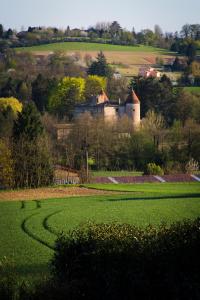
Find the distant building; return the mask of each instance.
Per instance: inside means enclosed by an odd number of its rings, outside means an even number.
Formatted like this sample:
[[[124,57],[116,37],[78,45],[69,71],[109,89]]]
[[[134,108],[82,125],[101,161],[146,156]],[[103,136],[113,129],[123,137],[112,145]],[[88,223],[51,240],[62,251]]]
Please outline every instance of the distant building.
[[[151,67],[141,67],[139,70],[139,71],[138,75],[143,77],[146,78],[150,77],[159,78],[161,77],[161,72],[160,72],[155,69]]]

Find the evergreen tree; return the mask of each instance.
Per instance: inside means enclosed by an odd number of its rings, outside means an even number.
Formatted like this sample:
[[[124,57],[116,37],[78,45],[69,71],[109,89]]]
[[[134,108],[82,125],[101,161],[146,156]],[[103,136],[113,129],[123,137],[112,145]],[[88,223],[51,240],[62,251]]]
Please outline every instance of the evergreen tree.
[[[14,123],[13,133],[13,137],[17,140],[20,136],[25,135],[28,140],[32,140],[36,138],[42,134],[44,129],[42,123],[40,119],[40,115],[35,106],[33,103],[28,103],[30,104],[25,105],[21,113],[20,112],[17,119]]]
[[[88,70],[88,74],[91,75],[96,75],[106,77],[111,77],[112,73],[112,69],[111,68],[107,62],[106,58],[102,51],[100,51],[97,56],[96,61],[93,62],[90,66]]]
[[[32,83],[32,99],[40,112],[44,112],[47,109],[49,92],[53,86],[53,80],[51,80],[44,78],[40,73]],[[55,84],[55,79],[54,82]]]
[[[0,24],[0,38],[4,37],[3,36],[4,30],[3,31],[3,26],[4,25]]]
[[[48,185],[52,183],[53,179],[53,168],[52,161],[49,149],[49,145],[47,136],[45,134],[43,126],[40,119],[40,115],[33,103],[31,103],[26,105],[14,123],[13,134],[13,149],[14,173],[15,187],[35,187]]]
[[[196,47],[194,43],[190,43],[187,48],[186,50],[186,54],[188,58],[189,62],[189,63],[193,62],[196,55]]]

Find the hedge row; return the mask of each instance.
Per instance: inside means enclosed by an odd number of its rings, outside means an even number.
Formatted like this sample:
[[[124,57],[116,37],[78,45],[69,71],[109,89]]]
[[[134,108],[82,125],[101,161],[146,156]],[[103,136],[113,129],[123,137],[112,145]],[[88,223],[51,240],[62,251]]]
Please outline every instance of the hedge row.
[[[27,299],[44,299],[48,296],[48,300],[65,299],[74,300],[85,299],[89,300],[112,299],[118,300],[149,299],[200,299],[200,217],[194,221],[188,221],[174,224],[170,227],[162,226],[158,228],[149,226],[145,229],[138,228],[134,226],[125,224],[89,224],[82,226],[66,235],[62,235],[57,239],[55,247],[56,250],[51,263],[52,271],[52,279],[45,283],[44,282],[31,293],[29,293]]]

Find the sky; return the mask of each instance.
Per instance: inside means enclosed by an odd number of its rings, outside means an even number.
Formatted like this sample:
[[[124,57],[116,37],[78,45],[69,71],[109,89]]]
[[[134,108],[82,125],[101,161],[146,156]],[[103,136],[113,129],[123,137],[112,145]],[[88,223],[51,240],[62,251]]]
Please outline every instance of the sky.
[[[70,28],[81,27],[86,29],[90,26],[94,25],[98,22],[111,22],[115,20],[119,22],[122,28],[126,28],[130,30],[134,27],[137,32],[147,28],[153,29],[155,24],[160,25],[164,32],[171,32],[180,31],[182,26],[187,23],[191,24],[200,23],[200,0],[114,0],[42,0],[0,0],[0,22],[5,29],[12,28],[18,30],[25,29],[29,26],[50,26],[60,28],[66,28],[69,24]]]

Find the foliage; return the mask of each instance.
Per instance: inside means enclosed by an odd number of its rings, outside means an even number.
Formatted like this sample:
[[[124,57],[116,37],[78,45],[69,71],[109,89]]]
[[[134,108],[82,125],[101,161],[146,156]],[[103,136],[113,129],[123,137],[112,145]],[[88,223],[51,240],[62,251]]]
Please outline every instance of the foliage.
[[[155,164],[156,163],[150,163],[148,164],[147,164],[145,172],[145,174],[150,175],[163,175],[164,173],[164,172],[160,166]]]
[[[85,93],[85,99],[89,99],[92,97],[90,96],[95,96],[99,94],[99,93],[102,89],[105,90],[106,88],[106,78],[101,77],[96,75],[89,75],[85,80],[85,90],[84,95]]]
[[[27,139],[31,141],[32,140],[43,133],[43,127],[40,119],[40,115],[35,106],[34,103],[30,103],[26,105],[25,105],[21,113],[18,114],[18,117],[14,123],[13,132],[13,136],[15,140],[19,139],[20,137],[24,135]]]
[[[45,135],[42,135],[38,137],[35,137],[30,141],[27,135],[22,135],[13,143],[13,149],[14,173],[14,184],[16,188],[27,187],[33,187],[35,188],[41,186],[47,186],[52,184],[53,180],[53,171],[52,158],[51,158],[49,141]]]
[[[48,98],[51,91],[56,84],[56,80],[51,80],[47,78],[46,78],[41,74],[39,74],[36,79],[32,82],[32,99],[34,102],[37,108],[40,112],[44,112],[48,107]]]
[[[34,104],[30,103],[23,108],[22,112],[18,115],[18,119],[14,122],[13,133],[13,144],[12,155],[14,163],[14,177],[15,187],[35,187],[52,184],[53,179],[53,169],[51,156],[50,152],[48,139],[45,135],[43,126],[41,121],[40,116]]]
[[[82,78],[68,77],[64,77],[57,85],[53,90],[49,98],[49,100],[48,107],[50,111],[56,113],[60,116],[64,116],[65,114],[70,118],[72,114],[73,108],[75,104],[84,100],[85,80]]]
[[[14,121],[16,118],[16,116],[10,106],[9,105],[6,109],[0,110],[0,137],[5,138],[7,138],[11,136],[12,134],[12,130]]]
[[[173,92],[172,84],[168,77],[164,76],[159,80],[151,77],[147,78],[138,78],[138,80],[133,80],[130,86],[135,89],[138,96],[141,101],[141,117],[145,116],[148,110],[153,110],[157,113],[162,114],[167,124],[172,124],[174,119],[174,114],[175,110],[174,108],[175,104],[175,100]]]
[[[174,222],[183,220],[185,218],[193,219],[198,217],[200,213],[199,190],[199,182],[192,183],[169,183],[161,184],[157,183],[143,184],[107,184],[102,185],[92,184],[87,186],[99,189],[116,191],[115,194],[107,194],[105,191],[102,195],[74,197],[62,197],[64,193],[68,194],[68,186],[64,187],[48,189],[9,191],[0,191],[0,199],[5,201],[0,201],[0,234],[1,238],[0,259],[5,255],[15,261],[16,269],[20,278],[34,282],[38,279],[49,274],[48,265],[53,253],[52,250],[45,246],[47,244],[54,245],[55,240],[58,233],[67,231],[77,227],[80,223],[86,222],[90,220],[99,223],[110,223],[114,222],[131,224],[144,227],[150,223],[156,226],[164,222],[169,225]],[[25,226],[32,235],[32,238],[23,232],[21,225],[25,220]],[[10,201],[21,197],[27,195],[24,201]],[[40,198],[40,195],[49,201],[43,200],[37,203],[36,198]],[[47,230],[52,230],[53,234]],[[38,240],[42,241],[45,243],[38,242]],[[57,196],[60,198],[58,202]]]
[[[199,169],[199,165],[197,161],[195,161],[192,157],[187,163],[185,167],[187,173],[192,174],[198,171]]]
[[[12,187],[13,181],[13,161],[11,156],[11,152],[8,146],[4,141],[0,139],[0,187]]]
[[[141,229],[127,224],[91,224],[80,227],[65,236],[61,234],[56,243],[56,251],[52,262],[57,291],[61,299],[70,295],[70,299],[82,299],[83,293],[87,299],[123,299],[125,294],[127,299],[137,299],[146,298],[181,299],[186,296],[194,299],[198,299],[200,292],[199,286],[200,282],[199,272],[200,262],[198,255],[200,248],[200,233],[199,229],[200,223],[200,218],[193,221],[186,221],[182,223],[173,224],[170,228],[164,225],[158,228],[150,226],[145,229]],[[165,293],[163,296],[163,288],[165,287]],[[174,282],[174,275],[177,280]]]
[[[100,51],[97,56],[96,61],[92,62],[88,69],[88,74],[91,75],[96,75],[104,77],[111,77],[111,76],[113,72],[111,68],[108,64],[105,56],[102,51]]]
[[[8,98],[0,98],[0,111],[4,111],[5,110],[9,107],[11,108],[15,116],[16,118],[19,111],[20,113],[22,110],[22,103],[19,102],[16,98],[12,97]]]

